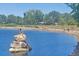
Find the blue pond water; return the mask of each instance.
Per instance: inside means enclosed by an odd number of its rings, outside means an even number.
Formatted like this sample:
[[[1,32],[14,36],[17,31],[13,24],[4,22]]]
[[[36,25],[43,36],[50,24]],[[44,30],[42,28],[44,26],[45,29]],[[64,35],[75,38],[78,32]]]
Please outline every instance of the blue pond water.
[[[76,47],[77,44],[76,39],[76,38],[71,36],[64,33],[58,33],[52,32],[51,34],[51,32],[37,31],[32,30],[31,32],[31,30],[25,31],[24,29],[24,33],[27,35],[28,41],[28,43],[32,46],[32,50],[27,54],[30,56],[66,56],[72,54],[72,53]],[[15,38],[13,36],[17,34],[18,34],[18,30],[14,30],[0,29],[0,56],[11,56],[11,53],[7,50],[9,50],[10,44],[13,40]]]

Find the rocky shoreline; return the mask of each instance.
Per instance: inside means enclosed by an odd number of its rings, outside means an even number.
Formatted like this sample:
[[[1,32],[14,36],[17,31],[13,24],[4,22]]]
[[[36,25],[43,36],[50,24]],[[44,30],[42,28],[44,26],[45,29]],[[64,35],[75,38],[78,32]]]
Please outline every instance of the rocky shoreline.
[[[79,43],[78,41],[76,48],[72,54],[69,56],[79,56]]]

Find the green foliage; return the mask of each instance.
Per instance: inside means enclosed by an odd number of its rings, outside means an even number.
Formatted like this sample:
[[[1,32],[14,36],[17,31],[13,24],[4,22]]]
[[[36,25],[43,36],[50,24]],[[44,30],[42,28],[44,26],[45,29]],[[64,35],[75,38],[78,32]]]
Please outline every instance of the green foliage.
[[[7,21],[7,17],[4,15],[0,15],[0,23],[6,23]]]
[[[16,23],[17,17],[13,15],[8,15],[7,22],[8,23]]]
[[[15,17],[17,18],[16,23],[20,25],[24,24],[23,23],[23,18],[19,16]]]
[[[71,14],[67,13],[64,13],[61,18],[61,21],[59,21],[63,24],[68,25],[77,25],[77,21],[73,18]]]
[[[43,13],[39,10],[30,10],[25,13],[24,14],[24,20],[25,24],[32,24],[30,25],[34,24],[37,24],[43,20]]]
[[[61,14],[60,13],[55,11],[52,11],[50,12],[46,15],[44,16],[44,20],[46,24],[52,24],[59,23]]]
[[[78,24],[76,20],[74,20],[76,19],[72,17],[74,16],[68,13],[63,13],[63,14],[56,11],[52,11],[46,14],[45,14],[40,10],[30,10],[24,13],[24,17],[23,17],[12,15],[4,16],[6,15],[0,15],[0,24],[10,25],[9,24],[12,26],[15,24],[16,25],[41,25],[39,24],[44,25],[56,25],[54,24],[59,25],[77,25]],[[75,17],[75,14],[74,15]]]
[[[67,4],[72,10],[72,12],[71,13],[74,18],[78,23],[79,26],[79,3],[69,3]]]

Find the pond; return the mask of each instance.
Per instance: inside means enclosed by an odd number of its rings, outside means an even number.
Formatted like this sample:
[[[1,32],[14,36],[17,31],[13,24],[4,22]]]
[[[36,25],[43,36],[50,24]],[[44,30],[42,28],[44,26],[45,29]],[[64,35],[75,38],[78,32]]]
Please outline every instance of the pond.
[[[76,47],[77,43],[76,38],[73,36],[69,35],[65,33],[50,32],[43,31],[29,30],[23,30],[23,31],[27,36],[28,40],[27,38],[29,44],[31,45],[32,49],[28,54],[28,56],[66,56],[71,55],[74,51]],[[9,51],[10,45],[14,38],[13,36],[17,34],[18,34],[19,31],[17,30],[4,29],[0,29],[0,56],[11,56],[11,53]]]

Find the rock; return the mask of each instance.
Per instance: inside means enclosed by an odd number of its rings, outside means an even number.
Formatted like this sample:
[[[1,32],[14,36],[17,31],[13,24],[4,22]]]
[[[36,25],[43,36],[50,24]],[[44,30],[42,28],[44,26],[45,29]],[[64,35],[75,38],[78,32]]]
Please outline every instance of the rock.
[[[76,48],[72,54],[70,55],[73,56],[79,56],[79,43],[78,41]]]

